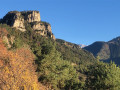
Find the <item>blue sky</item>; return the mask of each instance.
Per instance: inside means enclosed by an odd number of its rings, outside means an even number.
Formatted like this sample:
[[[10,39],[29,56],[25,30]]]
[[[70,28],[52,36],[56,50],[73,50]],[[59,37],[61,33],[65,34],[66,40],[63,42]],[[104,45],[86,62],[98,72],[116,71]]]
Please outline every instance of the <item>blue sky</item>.
[[[120,0],[3,0],[1,1],[0,10],[0,18],[2,18],[8,11],[19,10],[17,11],[32,10],[36,10],[40,11],[42,21],[46,21],[50,23],[52,27],[52,30],[56,38],[64,39],[64,40],[78,44],[83,44],[88,45],[96,41],[108,41],[115,37],[120,36]]]

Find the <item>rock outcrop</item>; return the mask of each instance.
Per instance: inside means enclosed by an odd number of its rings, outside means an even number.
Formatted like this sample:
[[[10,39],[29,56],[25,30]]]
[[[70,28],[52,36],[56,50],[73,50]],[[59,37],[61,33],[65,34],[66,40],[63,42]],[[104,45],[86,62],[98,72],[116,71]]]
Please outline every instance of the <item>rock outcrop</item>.
[[[16,28],[22,31],[25,31],[24,20],[24,18],[22,18],[21,13],[17,11],[13,11],[9,12],[5,15],[7,16],[4,16],[2,20],[1,21],[1,22]]]
[[[53,32],[51,31],[51,27],[50,24],[41,22],[37,22],[33,24],[32,23],[32,28],[35,30],[44,30],[42,31],[48,30],[49,32]]]
[[[22,11],[21,13],[24,17],[24,19],[30,23],[31,22],[32,22],[39,21],[37,22],[41,21],[40,15],[39,11]]]
[[[38,22],[32,22],[30,23],[33,30],[37,33],[38,33],[43,36],[48,36],[54,39],[55,39],[55,37],[52,33],[51,26],[49,23],[40,21]]]
[[[43,36],[48,36],[54,39],[55,39],[55,37],[52,32],[51,27],[51,25],[49,23],[41,21],[40,15],[39,11],[24,11],[20,12],[16,11],[10,11],[12,12],[8,12],[3,18],[3,19],[0,20],[0,23],[4,23],[11,26],[12,27],[13,27],[23,32],[26,31],[26,27],[25,23],[29,24],[33,30],[37,33],[38,33]]]

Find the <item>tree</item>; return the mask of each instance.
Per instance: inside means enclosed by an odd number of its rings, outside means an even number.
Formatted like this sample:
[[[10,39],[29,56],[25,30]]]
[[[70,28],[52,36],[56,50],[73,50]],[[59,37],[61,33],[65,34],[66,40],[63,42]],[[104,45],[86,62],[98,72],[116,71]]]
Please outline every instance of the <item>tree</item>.
[[[41,45],[41,57],[39,57],[38,61],[37,59],[38,65],[38,70],[37,70],[39,74],[39,81],[42,82],[47,85],[51,88],[58,89],[58,88],[62,89],[66,89],[64,88],[69,89],[74,88],[74,85],[79,83],[78,74],[77,76],[76,71],[73,67],[70,62],[63,60],[59,57],[61,57],[61,55],[55,48],[55,46],[50,44],[44,43],[45,44]]]
[[[113,90],[113,89],[117,90],[120,89],[120,68],[116,66],[117,65],[111,62],[110,64],[103,63],[101,62],[97,62],[96,64],[90,66],[89,69],[88,76],[86,82],[86,86],[91,89],[99,89],[97,90],[104,89],[102,90],[108,89]]]
[[[12,48],[19,48],[23,45],[23,41],[21,39],[17,38],[16,38],[13,44]]]

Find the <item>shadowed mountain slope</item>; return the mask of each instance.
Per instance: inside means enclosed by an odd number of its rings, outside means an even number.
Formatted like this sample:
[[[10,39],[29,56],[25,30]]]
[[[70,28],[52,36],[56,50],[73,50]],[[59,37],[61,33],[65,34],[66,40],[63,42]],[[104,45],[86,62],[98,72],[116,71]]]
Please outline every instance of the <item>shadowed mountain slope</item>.
[[[106,62],[110,62],[111,60],[115,62],[116,64],[120,64],[120,37],[116,37],[118,38],[115,38],[107,42],[96,42],[84,48],[84,49],[89,51],[90,52],[94,54],[94,56],[99,56],[100,58],[100,60],[104,60]]]

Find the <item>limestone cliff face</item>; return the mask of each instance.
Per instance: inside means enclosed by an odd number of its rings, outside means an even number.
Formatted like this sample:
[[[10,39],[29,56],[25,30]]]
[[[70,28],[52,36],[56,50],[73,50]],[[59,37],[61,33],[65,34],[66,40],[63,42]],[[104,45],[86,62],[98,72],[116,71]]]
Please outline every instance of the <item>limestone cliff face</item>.
[[[20,13],[24,16],[24,19],[30,23],[31,22],[39,21],[37,22],[41,21],[40,14],[38,11],[24,11]]]
[[[2,39],[7,47],[7,48],[11,48],[12,47],[11,44],[12,46],[15,40],[15,37],[13,36],[12,35],[9,39],[7,36],[3,36]]]
[[[31,26],[35,32],[40,33],[40,35],[45,36],[47,35],[48,36],[54,39],[55,39],[55,36],[52,34],[51,25],[48,23],[40,21],[41,22],[35,22],[31,23]]]
[[[1,20],[3,24],[4,23],[5,23],[20,30],[23,31],[25,31],[24,20],[22,17],[20,12],[14,11],[10,11],[12,12],[9,12],[5,15],[7,16],[3,16],[5,17]]]
[[[14,20],[12,26],[17,28],[18,29],[22,31],[25,31],[24,20],[21,16],[21,13],[16,13],[15,17],[14,15]]]
[[[51,30],[51,28],[50,24],[48,24],[41,22],[36,22],[36,23],[32,25],[32,28],[35,30],[45,30],[43,31],[48,30],[49,32],[53,32]]]
[[[6,24],[11,26],[17,29],[18,29],[23,32],[27,30],[26,29],[25,23],[26,23],[30,24],[32,29],[37,33],[38,33],[43,36],[48,36],[54,39],[55,39],[55,37],[52,33],[51,26],[50,24],[46,22],[42,22],[41,20],[39,11],[24,11],[20,12],[16,11],[10,11],[12,12],[8,12],[3,18],[3,19],[0,20],[0,23],[6,23]]]

